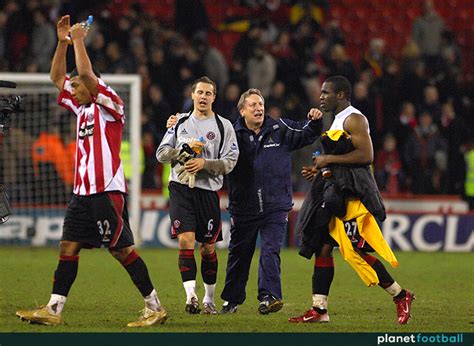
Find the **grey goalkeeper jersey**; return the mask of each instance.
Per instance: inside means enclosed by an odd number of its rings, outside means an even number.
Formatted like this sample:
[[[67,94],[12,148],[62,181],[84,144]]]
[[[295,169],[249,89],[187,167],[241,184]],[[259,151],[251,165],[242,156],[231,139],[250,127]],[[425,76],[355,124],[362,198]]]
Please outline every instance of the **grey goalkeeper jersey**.
[[[222,188],[223,182],[223,175],[231,172],[238,160],[239,151],[236,137],[234,129],[230,121],[220,116],[224,129],[224,137],[219,159],[219,147],[221,140],[221,134],[218,127],[216,119],[212,117],[202,120],[191,114],[188,119],[180,124],[175,135],[175,127],[168,129],[157,150],[156,155],[159,162],[175,164],[171,169],[170,180],[179,183],[176,172],[180,165],[176,164],[175,160],[184,143],[189,143],[198,140],[200,136],[206,140],[202,154],[198,156],[204,158],[207,162],[204,168],[196,174],[195,187],[207,190],[216,191]],[[178,122],[183,117],[188,116],[188,113],[182,113],[178,115]],[[219,171],[214,171],[212,163],[216,163],[220,167]],[[213,161],[222,161],[220,162],[211,162]]]

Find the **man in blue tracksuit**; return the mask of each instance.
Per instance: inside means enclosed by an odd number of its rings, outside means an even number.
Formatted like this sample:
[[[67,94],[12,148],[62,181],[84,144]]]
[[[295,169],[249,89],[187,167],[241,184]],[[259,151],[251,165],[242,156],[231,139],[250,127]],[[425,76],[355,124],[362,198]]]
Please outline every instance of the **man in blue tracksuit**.
[[[292,151],[313,143],[322,131],[322,113],[313,107],[308,114],[309,121],[296,122],[284,119],[275,120],[264,114],[264,99],[259,89],[250,89],[243,93],[238,103],[238,108],[242,117],[234,124],[240,153],[237,164],[232,172],[228,175],[229,189],[229,209],[231,216],[231,236],[225,286],[220,298],[225,301],[221,313],[233,313],[237,311],[237,305],[242,304],[246,297],[245,289],[248,279],[251,262],[256,244],[257,234],[260,233],[261,245],[258,279],[258,298],[260,302],[258,310],[261,315],[279,311],[283,307],[280,277],[280,251],[286,232],[289,212],[292,207],[291,156]]]

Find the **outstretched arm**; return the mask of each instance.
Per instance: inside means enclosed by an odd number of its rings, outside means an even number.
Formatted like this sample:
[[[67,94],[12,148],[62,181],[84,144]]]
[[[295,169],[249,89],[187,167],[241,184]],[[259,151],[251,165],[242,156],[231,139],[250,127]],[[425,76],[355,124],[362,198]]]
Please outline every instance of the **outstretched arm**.
[[[317,168],[325,167],[330,164],[342,164],[346,165],[355,164],[364,165],[373,163],[373,148],[368,129],[369,129],[367,120],[363,115],[353,113],[344,121],[344,130],[350,134],[354,150],[346,154],[340,155],[320,155],[314,158],[313,162]]]
[[[98,81],[97,76],[93,73],[92,65],[87,53],[85,45],[84,40],[87,35],[87,31],[80,25],[82,24],[77,23],[71,27],[71,39],[73,43],[74,47],[76,66],[78,73],[82,81],[92,95],[96,96],[98,93],[97,84],[98,86]]]
[[[57,29],[58,43],[53,58],[51,65],[50,74],[50,79],[59,90],[62,90],[64,82],[66,75],[66,56],[68,45],[68,36],[70,29],[70,15],[65,15],[60,18],[57,24]]]
[[[315,108],[311,108],[308,113],[307,118],[311,121],[307,122],[298,121],[298,122],[292,121],[288,119],[280,119],[280,124],[284,127],[285,135],[285,141],[288,143],[290,150],[295,150],[310,144],[314,142],[321,133],[322,127],[322,121],[321,121],[323,114],[321,111]]]

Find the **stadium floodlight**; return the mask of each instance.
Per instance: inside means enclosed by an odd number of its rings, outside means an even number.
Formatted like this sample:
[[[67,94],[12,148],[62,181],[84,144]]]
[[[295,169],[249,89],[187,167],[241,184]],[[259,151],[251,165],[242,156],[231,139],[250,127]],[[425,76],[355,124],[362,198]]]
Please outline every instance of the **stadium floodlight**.
[[[8,137],[3,138],[0,148],[0,158],[3,162],[0,174],[0,178],[8,191],[14,206],[40,206],[44,207],[65,205],[72,190],[58,183],[58,175],[49,175],[38,171],[37,167],[33,167],[32,146],[37,139],[41,131],[56,130],[63,137],[68,131],[68,119],[76,117],[64,116],[65,111],[57,105],[58,91],[49,78],[49,74],[13,73],[0,73],[0,79],[17,83],[17,88],[12,90],[6,89],[0,89],[0,96],[21,95],[24,103],[24,112],[12,117],[10,126],[12,131]],[[123,135],[123,141],[129,141],[130,154],[126,156],[130,159],[129,166],[132,173],[129,179],[129,202],[130,221],[136,244],[140,244],[139,230],[140,216],[141,181],[140,163],[141,137],[141,77],[137,75],[114,75],[104,74],[100,77],[119,94],[125,103],[126,124]]]

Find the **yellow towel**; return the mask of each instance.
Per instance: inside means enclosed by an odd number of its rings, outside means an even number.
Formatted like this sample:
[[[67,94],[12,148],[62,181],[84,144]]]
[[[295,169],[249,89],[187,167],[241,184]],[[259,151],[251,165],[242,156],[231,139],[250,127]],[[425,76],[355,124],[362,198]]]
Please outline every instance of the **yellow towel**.
[[[395,256],[385,240],[379,227],[374,217],[366,208],[360,200],[349,200],[347,206],[347,212],[344,219],[333,217],[329,226],[331,238],[334,238],[339,245],[340,251],[344,258],[353,268],[365,284],[370,287],[379,283],[378,277],[373,269],[354,249],[345,231],[344,222],[349,220],[356,219],[358,232],[383,259],[390,263],[392,267],[398,267],[398,262]]]
[[[350,134],[345,131],[341,130],[329,130],[324,133],[324,135],[328,136],[331,140],[335,142],[339,140],[342,135],[343,137],[343,134],[346,138],[350,138]]]

